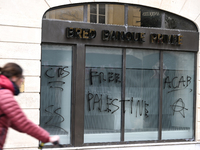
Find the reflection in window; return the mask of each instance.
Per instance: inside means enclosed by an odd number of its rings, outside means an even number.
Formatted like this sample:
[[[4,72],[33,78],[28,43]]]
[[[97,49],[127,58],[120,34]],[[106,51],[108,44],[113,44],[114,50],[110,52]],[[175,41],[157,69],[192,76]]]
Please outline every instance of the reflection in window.
[[[75,6],[77,7],[72,7],[62,8],[54,10],[48,11],[44,16],[44,18],[49,19],[67,20],[76,21],[83,21],[83,6]]]
[[[109,4],[108,7],[108,18],[107,16],[108,20],[108,24],[119,25],[124,25],[125,23],[124,18],[124,14],[125,10],[124,5]]]
[[[156,27],[161,28],[162,24],[162,12],[158,10],[145,7],[142,7],[129,5],[128,8],[128,24],[129,26],[133,26],[150,27]]]
[[[161,28],[162,19],[162,15],[161,11],[155,9],[147,8],[143,7],[142,9],[141,7],[141,26],[144,27],[156,27]]]
[[[150,27],[168,29],[178,29],[187,30],[198,31],[196,25],[191,21],[187,19],[168,12],[153,8],[149,7],[139,6],[128,4],[128,7],[125,7],[125,4],[107,3],[90,3],[86,4],[76,4],[76,6],[68,6],[60,8],[58,7],[57,9],[53,8],[46,12],[43,18],[48,19],[67,20],[83,22],[83,19],[85,22],[96,23],[115,25],[123,25],[128,24],[128,26]],[[127,12],[127,16],[125,18],[125,12]]]
[[[108,4],[91,4],[89,5],[88,6],[88,22],[95,23],[109,24],[120,25],[124,25],[124,5]]]
[[[116,48],[106,48],[86,47],[86,56],[85,79],[85,100],[84,123],[84,143],[107,142],[115,142],[120,141],[121,117],[121,102],[122,68],[122,49]]]
[[[131,26],[141,26],[141,11],[139,7],[132,6],[128,6],[128,25]]]
[[[106,19],[106,14],[105,10],[106,12],[105,6],[107,5],[103,4],[92,4],[88,5],[89,9],[87,9],[91,11],[89,11],[89,15],[88,18],[89,22],[94,23],[100,23],[105,24],[106,22],[104,21],[106,21],[105,17]]]
[[[42,59],[41,82],[41,100],[40,113],[41,111],[40,118],[40,126],[47,130],[51,135],[60,135],[60,143],[65,144],[70,144],[70,133],[71,99],[71,83],[72,73],[71,75],[72,69],[72,46],[64,46],[46,45],[42,45]]]
[[[165,16],[165,28],[170,29],[178,29],[187,30],[185,29],[190,30],[197,30],[196,26],[189,21],[185,18],[172,14],[168,13],[166,13]]]

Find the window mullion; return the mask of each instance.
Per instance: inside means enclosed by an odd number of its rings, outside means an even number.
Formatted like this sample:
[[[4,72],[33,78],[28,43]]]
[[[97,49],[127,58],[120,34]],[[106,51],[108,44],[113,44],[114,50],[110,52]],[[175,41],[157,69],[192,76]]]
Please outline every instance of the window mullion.
[[[99,23],[99,4],[97,4],[97,16],[96,14],[97,19],[97,23]]]
[[[124,12],[125,10],[124,17],[124,23],[127,27],[128,23],[128,5],[126,3],[125,5],[124,8],[125,6]]]
[[[162,105],[163,91],[162,92],[163,88],[163,51],[161,51],[160,54],[160,64],[159,62],[160,66],[160,85],[159,100],[160,100],[159,103],[159,130],[158,135],[159,133],[158,137],[158,140],[162,140]]]
[[[105,24],[108,24],[108,20],[107,22],[108,18],[108,6],[109,5],[105,4]]]
[[[73,145],[76,146],[82,146],[82,145],[84,142],[84,105],[85,85],[85,46],[82,44],[77,44],[76,57],[76,63],[74,67],[75,67],[76,76],[75,89],[76,93],[78,93],[79,94],[75,94],[74,99],[76,99],[72,102],[74,102],[74,123],[74,137]]]
[[[84,7],[83,18],[85,19],[82,21],[87,22],[88,18],[88,5],[85,4]]]
[[[126,77],[125,79],[126,75],[126,50],[125,47],[122,51],[122,95],[121,99],[122,97],[121,108],[121,141],[124,141],[124,136],[125,120],[125,85]]]

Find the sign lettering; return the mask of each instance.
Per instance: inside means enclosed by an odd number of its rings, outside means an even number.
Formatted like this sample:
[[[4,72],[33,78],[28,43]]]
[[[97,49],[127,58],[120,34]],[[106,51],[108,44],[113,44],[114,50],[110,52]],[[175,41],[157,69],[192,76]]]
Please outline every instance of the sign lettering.
[[[142,32],[132,32],[118,31],[102,30],[101,33],[101,37],[102,41],[118,41],[133,42],[137,42],[141,43],[145,42],[145,39],[146,33]],[[180,34],[171,34],[171,35],[159,33],[151,33],[149,36],[151,45],[152,44],[167,44],[179,46],[182,45],[183,36]],[[96,39],[94,38],[98,35],[97,34],[96,30],[92,29],[78,28],[67,27],[66,30],[66,38],[71,39],[75,38],[78,39]]]

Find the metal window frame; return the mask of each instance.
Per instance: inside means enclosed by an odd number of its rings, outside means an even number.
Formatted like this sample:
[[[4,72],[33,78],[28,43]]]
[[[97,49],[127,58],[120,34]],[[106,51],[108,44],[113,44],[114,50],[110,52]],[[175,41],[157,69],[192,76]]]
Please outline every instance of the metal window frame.
[[[198,32],[187,31],[173,30],[167,30],[151,28],[127,27],[127,15],[128,11],[125,9],[125,26],[119,26],[103,24],[93,24],[87,23],[87,11],[84,11],[84,22],[75,22],[43,19],[42,26],[42,44],[54,44],[69,45],[73,45],[72,74],[72,90],[71,113],[71,143],[67,146],[74,146],[99,145],[112,145],[132,143],[146,143],[147,141],[124,141],[124,121],[125,117],[124,113],[125,107],[124,103],[121,103],[121,139],[120,137],[121,142],[95,143],[84,143],[84,124],[85,86],[85,64],[86,46],[109,47],[118,48],[122,48],[123,67],[122,72],[122,78],[124,82],[126,75],[125,67],[126,68],[126,48],[136,49],[159,50],[160,54],[160,64],[163,64],[163,51],[167,51],[194,52],[195,54],[194,66],[195,70],[194,95],[193,102],[194,100],[194,136],[195,138],[196,116],[196,92],[197,70],[196,72],[197,64],[197,55],[199,43],[199,36]],[[100,35],[101,31],[105,29],[113,31],[119,31],[144,32],[149,34],[154,33],[177,34],[182,34],[190,40],[188,41],[184,41],[184,45],[179,46],[167,45],[163,46],[158,44],[156,46],[146,42],[144,43],[137,43],[109,41],[102,41]],[[65,36],[65,32],[62,31],[66,29],[66,27],[95,29],[98,33],[96,38],[91,40],[79,39],[76,38],[68,39]],[[187,142],[187,139],[173,140],[162,140],[162,89],[163,85],[162,81],[163,71],[163,67],[164,66],[160,65],[160,82],[159,117],[159,131],[158,140],[148,141],[148,143],[154,143],[171,142],[175,142],[182,141]],[[122,99],[125,99],[125,81],[122,86]],[[87,10],[87,5],[85,5],[83,10]],[[147,37],[146,41],[151,40]],[[125,8],[128,8],[126,4]]]

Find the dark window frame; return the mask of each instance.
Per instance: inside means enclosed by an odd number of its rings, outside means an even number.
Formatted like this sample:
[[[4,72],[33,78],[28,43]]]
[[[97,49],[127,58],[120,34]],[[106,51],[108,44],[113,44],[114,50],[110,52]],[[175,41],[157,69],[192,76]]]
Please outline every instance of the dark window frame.
[[[117,30],[124,30],[124,26],[103,25],[95,24],[90,24],[83,22],[76,22],[70,23],[70,21],[62,21],[58,20],[50,21],[47,19],[43,19],[42,28],[42,44],[50,44],[73,45],[72,51],[73,55],[72,62],[73,67],[72,68],[72,86],[71,115],[71,143],[67,146],[74,146],[101,145],[105,145],[135,143],[145,143],[148,141],[131,141],[128,142],[124,141],[124,116],[122,112],[125,108],[124,102],[122,103],[121,120],[121,142],[98,143],[94,143],[84,144],[83,140],[84,130],[84,119],[85,85],[85,64],[86,46],[111,47],[119,47],[123,49],[123,75],[122,77],[125,81],[125,66],[124,62],[126,58],[126,49],[129,48],[144,49],[142,48],[160,50],[160,65],[163,61],[163,51],[171,51],[190,52],[194,52],[195,54],[194,72],[195,76],[194,89],[194,108],[193,112],[194,116],[194,137],[195,139],[196,106],[196,102],[195,104],[196,97],[197,65],[197,60],[198,43],[199,41],[197,37],[199,36],[197,31],[178,31],[175,29],[169,29],[165,30],[159,29],[151,29],[136,27],[131,27],[128,29],[140,32],[144,30],[147,32],[158,32],[164,31],[168,34],[181,32],[185,35],[193,36],[194,33],[196,35],[193,40],[197,45],[192,50],[188,48],[190,45],[188,42],[185,47],[176,47],[170,46],[162,48],[160,45],[152,46],[149,44],[145,45],[122,42],[118,43],[111,41],[106,42],[102,42],[100,38],[97,38],[94,42],[89,40],[73,39],[66,40],[65,35],[60,36],[60,29],[65,28],[68,26],[74,27],[90,28],[94,28],[98,30],[98,34],[102,30],[106,28]],[[156,143],[171,142],[175,142],[187,141],[186,139],[174,140],[161,140],[162,122],[162,115],[159,115],[159,139],[147,142],[150,143]],[[161,90],[160,99],[160,106],[162,106],[162,82],[160,82],[160,92]],[[125,96],[125,82],[123,82],[122,89],[122,98],[126,97]],[[161,64],[160,69],[160,81],[162,76],[163,68]],[[84,21],[88,20],[85,18],[87,13],[84,10]],[[159,114],[162,114],[162,107],[159,108]],[[125,25],[127,25],[127,17],[125,17]],[[88,8],[86,5],[91,3],[84,4],[84,8]],[[54,30],[52,30],[54,26],[59,27]],[[56,9],[61,7],[51,8],[50,10]],[[77,6],[73,4],[68,6]],[[127,10],[124,14],[127,15]],[[126,7],[127,9],[127,4],[124,4]]]

